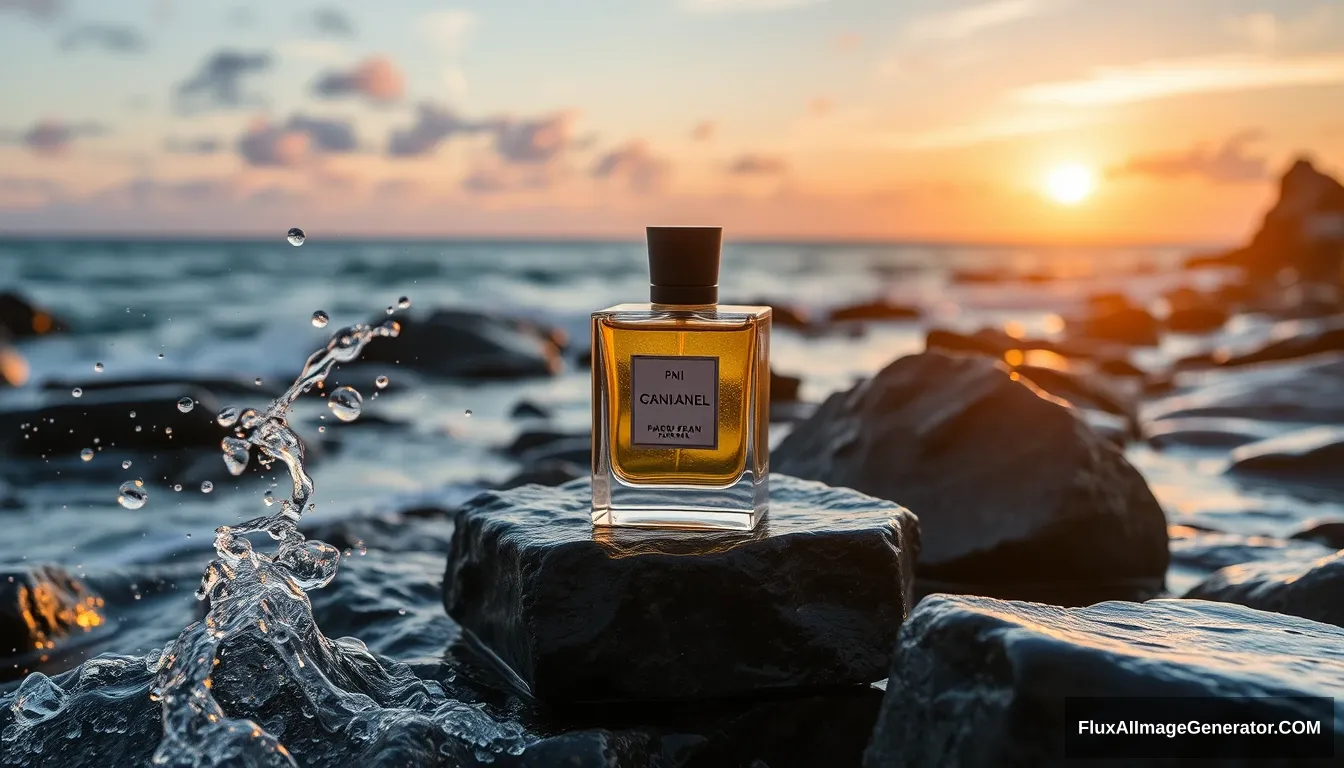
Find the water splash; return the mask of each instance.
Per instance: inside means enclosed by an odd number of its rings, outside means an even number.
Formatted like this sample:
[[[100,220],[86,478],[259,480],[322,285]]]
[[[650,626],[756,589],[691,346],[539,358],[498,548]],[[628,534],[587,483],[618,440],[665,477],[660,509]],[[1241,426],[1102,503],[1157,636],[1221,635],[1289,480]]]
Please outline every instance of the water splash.
[[[278,513],[216,530],[216,558],[207,568],[197,595],[210,606],[204,619],[187,627],[160,659],[154,692],[162,707],[164,735],[154,755],[155,764],[289,766],[298,764],[279,738],[302,724],[267,721],[269,730],[253,720],[227,715],[221,697],[248,712],[259,712],[281,700],[295,704],[314,725],[360,752],[376,748],[392,725],[415,721],[446,736],[472,735],[473,748],[517,753],[523,747],[522,735],[501,727],[477,709],[448,699],[439,685],[417,679],[407,669],[385,667],[356,640],[328,641],[315,626],[306,592],[326,585],[334,578],[341,556],[339,550],[323,542],[306,540],[296,527],[303,514],[313,508],[314,485],[304,466],[304,445],[286,421],[293,402],[324,380],[336,364],[352,362],[373,338],[397,336],[399,325],[389,322],[379,326],[355,326],[336,333],[326,347],[313,354],[290,389],[250,420],[245,411],[233,435],[221,441],[227,468],[238,475],[255,447],[260,463],[282,462],[289,471],[293,495],[278,502]],[[258,551],[248,536],[262,532],[278,542],[273,552]],[[395,709],[380,701],[395,689]]]

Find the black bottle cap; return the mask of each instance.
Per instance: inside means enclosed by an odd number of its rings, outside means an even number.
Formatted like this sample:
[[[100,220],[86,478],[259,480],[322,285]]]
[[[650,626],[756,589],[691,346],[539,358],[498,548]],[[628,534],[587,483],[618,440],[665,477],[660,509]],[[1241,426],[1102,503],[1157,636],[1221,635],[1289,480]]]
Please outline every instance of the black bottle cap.
[[[718,281],[722,236],[722,227],[646,227],[650,272],[650,301],[655,304],[688,305],[716,304],[718,300]]]

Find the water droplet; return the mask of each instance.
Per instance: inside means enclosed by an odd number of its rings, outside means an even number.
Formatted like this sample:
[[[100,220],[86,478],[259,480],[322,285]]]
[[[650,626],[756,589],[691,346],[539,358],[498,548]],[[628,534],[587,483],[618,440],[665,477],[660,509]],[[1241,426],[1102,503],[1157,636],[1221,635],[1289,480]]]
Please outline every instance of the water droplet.
[[[262,377],[259,377],[255,378],[254,383],[257,386],[261,386],[263,382]]]
[[[275,500],[271,490],[267,490],[263,497],[263,501],[267,507],[274,505]]]
[[[312,325],[318,328],[324,328],[329,322],[329,316],[325,311],[320,310],[313,312],[312,319]]]
[[[101,373],[104,369],[104,365],[100,362],[96,362],[94,365],[94,372]]]
[[[94,451],[90,448],[83,448],[80,453],[81,459],[86,462],[88,462],[92,460],[94,456]]]
[[[121,484],[119,490],[118,503],[125,508],[133,510],[139,509],[145,505],[148,495],[142,481],[138,479]]]
[[[77,398],[82,396],[83,393],[81,388],[76,387],[72,391],[72,396]]]
[[[164,354],[162,353],[160,353],[157,355],[158,359],[164,359]]]
[[[129,460],[124,460],[122,463],[122,469],[128,469],[132,466],[132,462]]]
[[[349,422],[358,418],[362,410],[362,396],[353,387],[343,386],[332,391],[328,398],[328,405],[335,417],[344,422]]]
[[[249,461],[249,445],[246,441],[232,437],[224,437],[221,442],[224,461],[229,472],[235,476],[241,475]]]
[[[213,483],[207,480],[202,482],[200,488],[201,492],[207,494],[212,492],[214,488]]]
[[[136,418],[136,412],[131,410],[129,414],[130,418]]]
[[[395,309],[393,306],[388,306],[386,309],[386,314],[390,315],[394,313]]]
[[[217,416],[217,422],[220,426],[227,427],[233,426],[238,420],[239,416],[239,410],[233,406],[227,406],[220,410]]]
[[[249,408],[243,410],[239,418],[239,426],[245,429],[250,429],[254,427],[259,419],[259,415],[255,409]]]
[[[170,427],[165,427],[164,430],[165,435],[171,435],[172,433],[172,428]]]
[[[410,298],[406,296],[403,296],[398,299],[397,307],[404,310],[410,308],[411,304]]]
[[[319,433],[323,433],[327,430],[325,426],[320,426],[316,429]]]
[[[306,239],[306,235],[302,229],[295,227],[290,229],[287,234],[287,239],[290,244],[297,247],[303,245]]]
[[[179,484],[174,484],[172,489],[176,492],[180,492],[182,490],[182,486]]]
[[[468,409],[464,411],[464,416],[468,418],[472,417],[473,413],[473,411],[469,409]]]
[[[192,398],[188,397],[183,397],[178,401],[177,406],[179,411],[185,413],[190,412],[194,406],[194,402]]]
[[[375,381],[375,386],[379,389],[383,389],[387,387],[389,382],[388,377],[384,376],[378,376]]]
[[[142,426],[138,424],[135,428],[135,432],[141,432],[142,430]]]

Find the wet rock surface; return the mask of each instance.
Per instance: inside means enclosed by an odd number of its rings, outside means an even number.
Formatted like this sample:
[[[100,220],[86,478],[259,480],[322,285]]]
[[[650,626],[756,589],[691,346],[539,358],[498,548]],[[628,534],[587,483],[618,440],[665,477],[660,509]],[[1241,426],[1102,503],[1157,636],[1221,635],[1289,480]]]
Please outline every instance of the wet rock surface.
[[[565,339],[558,331],[525,321],[461,310],[440,309],[428,314],[400,316],[401,333],[383,344],[371,346],[361,359],[365,363],[393,363],[429,376],[472,379],[508,379],[551,376],[559,371]]]
[[[103,599],[82,581],[58,565],[42,565],[28,568],[11,568],[0,571],[0,660],[12,660],[10,664],[0,665],[0,681],[13,677],[21,671],[17,668],[54,650],[68,638],[92,631],[104,624]]]
[[[1157,600],[1141,604],[1114,602],[1073,609],[972,597],[936,595],[921,601],[901,630],[881,714],[865,756],[864,766],[992,767],[1069,765],[1064,753],[1065,697],[1203,697],[1340,696],[1344,693],[1344,631],[1332,626],[1234,605],[1190,600]],[[1262,700],[1246,702],[1238,713],[1274,721],[1306,715]],[[1332,735],[1337,750],[1344,742],[1344,725],[1336,702]],[[1219,765],[1240,765],[1240,754]],[[1147,765],[1152,761],[1136,760],[1124,764]]]
[[[1231,472],[1322,486],[1344,488],[1344,426],[1319,426],[1294,431],[1236,448],[1231,455]]]
[[[125,450],[217,448],[226,431],[216,423],[215,416],[222,404],[211,392],[174,383],[145,387],[93,389],[75,397],[68,390],[46,392],[37,407],[17,407],[0,410],[0,449],[9,455],[48,456],[55,454],[78,455],[83,448],[114,447]],[[178,399],[190,397],[195,405],[185,414],[178,409]]]
[[[1344,354],[1328,354],[1287,362],[1243,368],[1234,375],[1214,375],[1202,386],[1161,399],[1145,410],[1145,419],[1151,421],[1185,417],[1226,417],[1273,422],[1289,422],[1301,424],[1344,424],[1344,399],[1337,394],[1344,390]]]
[[[459,510],[444,583],[444,603],[449,613],[508,665],[540,700],[554,702],[709,698],[773,689],[868,683],[882,677],[894,635],[911,603],[913,556],[918,546],[918,523],[910,513],[889,502],[783,476],[772,476],[770,517],[750,534],[593,529],[590,520],[591,489],[584,479],[553,489],[531,486],[478,496]]]
[[[1141,599],[1160,593],[1168,560],[1166,518],[1140,475],[1119,452],[1085,425],[1075,412],[1011,377],[1007,368],[986,358],[927,353],[897,360],[868,381],[829,398],[811,419],[796,426],[772,453],[772,466],[778,471],[896,501],[919,515],[922,533],[918,591],[974,591],[997,596],[1074,604],[1112,598]]]
[[[1344,550],[1313,559],[1299,558],[1277,561],[1265,561],[1231,566],[1221,570],[1189,591],[1185,597],[1235,603],[1260,610],[1286,614],[1344,627]]]
[[[923,314],[920,308],[897,304],[882,300],[876,300],[836,308],[829,313],[829,321],[835,323],[857,321],[881,321],[919,319]]]
[[[1334,553],[1335,549],[1311,540],[1296,538],[1283,539],[1267,536],[1251,536],[1213,531],[1199,531],[1187,526],[1171,526],[1169,530],[1172,563],[1168,573],[1168,588],[1175,595],[1183,595],[1224,568],[1247,564],[1270,563],[1288,563],[1305,564]]]

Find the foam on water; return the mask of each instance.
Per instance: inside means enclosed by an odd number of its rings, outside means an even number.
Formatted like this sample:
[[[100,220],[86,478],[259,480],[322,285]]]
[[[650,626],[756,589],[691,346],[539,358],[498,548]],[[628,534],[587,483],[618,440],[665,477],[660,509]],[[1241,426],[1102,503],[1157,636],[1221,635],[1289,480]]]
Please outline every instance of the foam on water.
[[[313,506],[314,483],[304,467],[304,446],[287,422],[292,403],[326,379],[336,365],[353,361],[370,340],[398,335],[398,323],[344,328],[309,359],[294,385],[262,411],[243,410],[232,435],[222,440],[225,464],[234,475],[242,473],[254,448],[262,465],[280,461],[289,469],[293,492],[275,514],[216,529],[216,558],[207,566],[197,597],[208,605],[204,618],[187,626],[169,647],[144,659],[103,656],[58,677],[31,674],[11,698],[12,721],[0,735],[6,755],[21,765],[41,765],[99,751],[80,741],[88,726],[122,736],[113,750],[134,758],[133,733],[145,734],[145,695],[159,702],[163,733],[152,753],[153,764],[176,766],[265,766],[389,764],[432,759],[452,764],[492,761],[497,754],[520,754],[528,739],[519,725],[496,722],[478,706],[451,698],[440,683],[419,678],[407,667],[376,657],[356,638],[328,639],[317,628],[306,592],[329,584],[336,574],[341,552],[329,544],[304,538],[296,525]],[[263,533],[278,543],[272,552],[256,549],[250,536]],[[98,674],[119,687],[99,689]]]

